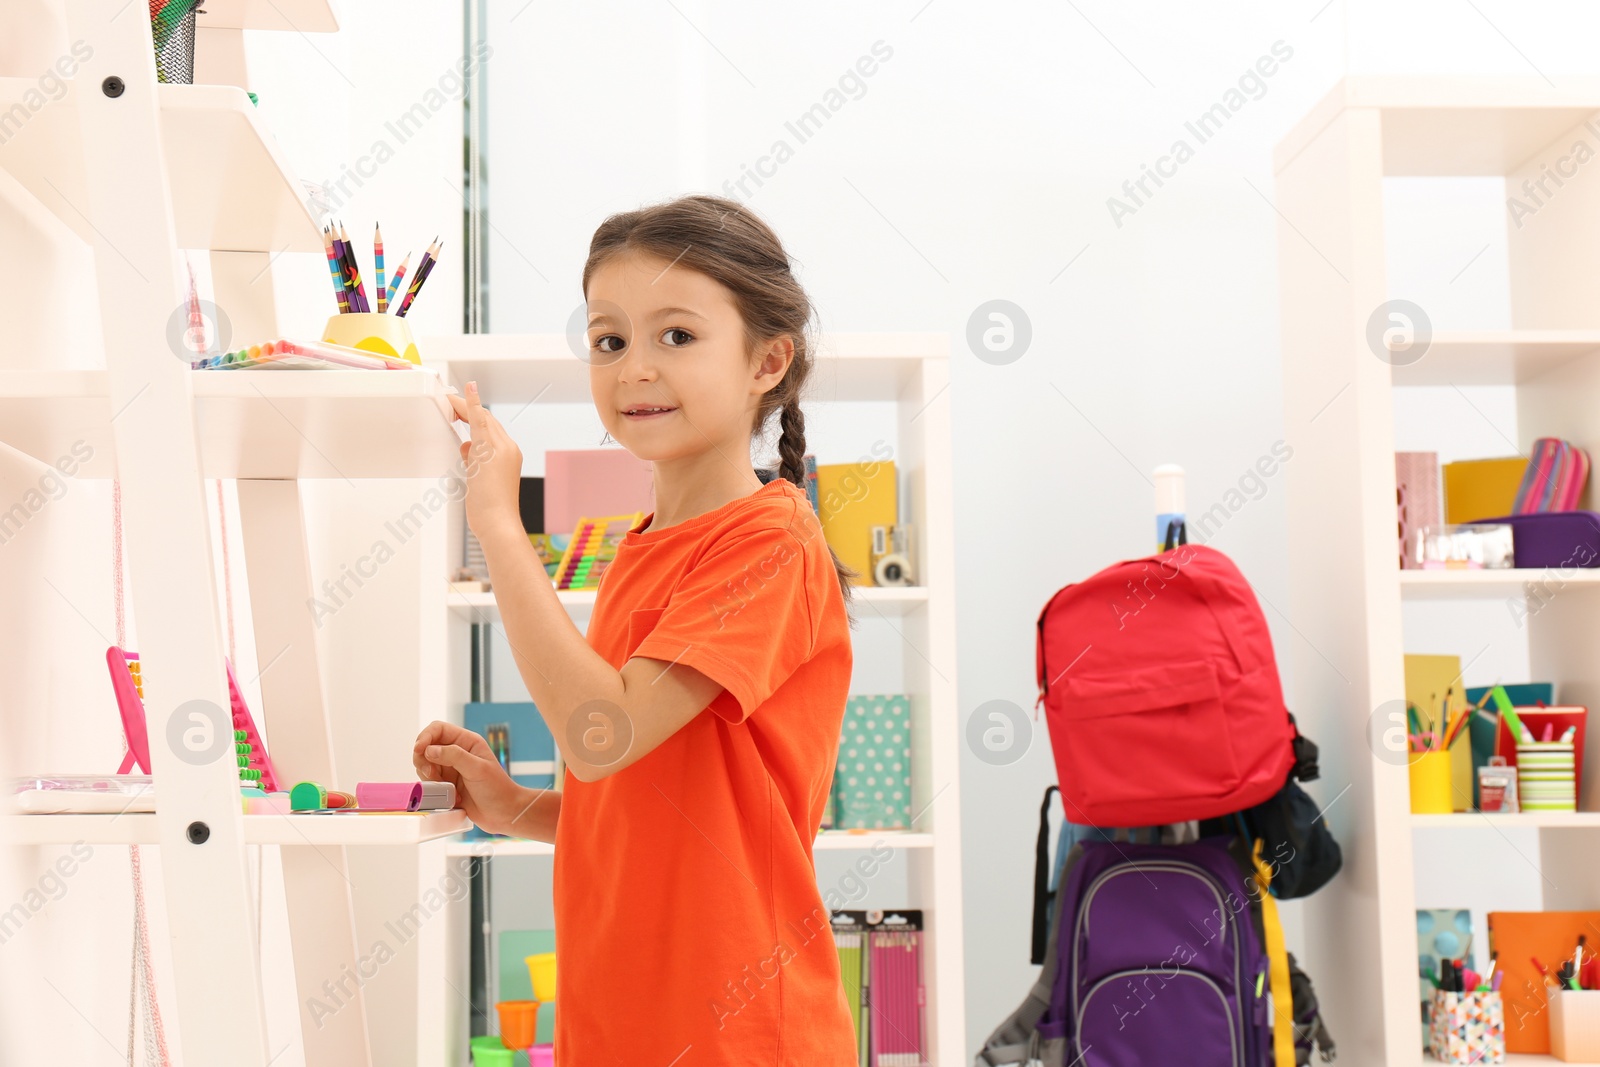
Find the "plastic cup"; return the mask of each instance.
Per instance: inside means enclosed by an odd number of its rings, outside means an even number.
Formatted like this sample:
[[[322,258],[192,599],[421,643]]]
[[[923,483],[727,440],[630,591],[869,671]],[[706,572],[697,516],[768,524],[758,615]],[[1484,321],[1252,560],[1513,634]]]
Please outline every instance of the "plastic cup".
[[[529,1063],[530,1067],[554,1067],[554,1059],[553,1044],[538,1044],[528,1050]]]
[[[486,1035],[471,1038],[471,1054],[473,1067],[514,1067],[514,1051],[506,1048],[498,1035]]]
[[[529,971],[534,996],[544,1003],[556,1000],[556,953],[550,952],[527,956],[525,960]]]
[[[541,1003],[537,1000],[499,1001],[496,1006],[500,1022],[500,1038],[506,1049],[523,1050],[530,1048],[536,1040],[538,1011]]]
[[[1440,750],[1416,755],[1409,767],[1410,787],[1410,811],[1417,814],[1448,814],[1453,811],[1451,787],[1451,752]]]

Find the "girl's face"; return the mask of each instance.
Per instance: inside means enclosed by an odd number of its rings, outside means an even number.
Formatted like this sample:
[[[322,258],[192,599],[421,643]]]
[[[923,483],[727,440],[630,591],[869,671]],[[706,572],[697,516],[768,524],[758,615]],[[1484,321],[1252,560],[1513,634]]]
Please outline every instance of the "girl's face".
[[[753,364],[746,349],[743,321],[727,288],[711,278],[650,254],[623,252],[608,260],[592,274],[587,292],[588,334],[591,392],[603,424],[612,437],[636,457],[653,463],[703,454],[713,447],[729,456],[747,456],[753,416],[761,395],[780,382],[792,356],[792,343],[786,338],[773,342],[763,359]]]

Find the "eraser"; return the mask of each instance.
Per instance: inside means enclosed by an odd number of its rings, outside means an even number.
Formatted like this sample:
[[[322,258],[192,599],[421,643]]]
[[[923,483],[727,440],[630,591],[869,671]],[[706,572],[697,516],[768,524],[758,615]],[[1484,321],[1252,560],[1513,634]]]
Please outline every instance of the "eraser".
[[[312,782],[300,782],[295,784],[289,794],[292,811],[298,811],[319,810],[327,806],[326,801],[326,794],[322,787]]]

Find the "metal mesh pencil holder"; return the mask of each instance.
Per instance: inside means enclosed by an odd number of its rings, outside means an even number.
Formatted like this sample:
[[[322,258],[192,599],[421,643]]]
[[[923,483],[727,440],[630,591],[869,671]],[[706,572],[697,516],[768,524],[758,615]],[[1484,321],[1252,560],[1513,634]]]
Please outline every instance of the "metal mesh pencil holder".
[[[172,84],[192,84],[194,79],[194,56],[197,4],[196,0],[152,0],[151,24],[158,82]]]

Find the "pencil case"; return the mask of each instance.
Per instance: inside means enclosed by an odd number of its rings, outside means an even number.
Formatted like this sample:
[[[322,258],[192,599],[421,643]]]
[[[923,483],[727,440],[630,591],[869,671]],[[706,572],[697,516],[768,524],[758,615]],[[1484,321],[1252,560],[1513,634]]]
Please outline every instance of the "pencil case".
[[[1479,520],[1485,524],[1504,524],[1513,527],[1513,556],[1516,568],[1600,568],[1600,514],[1590,511],[1562,511],[1515,515]]]

